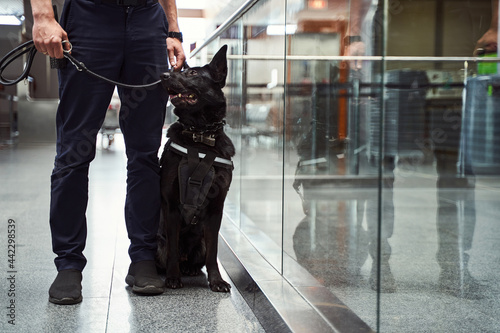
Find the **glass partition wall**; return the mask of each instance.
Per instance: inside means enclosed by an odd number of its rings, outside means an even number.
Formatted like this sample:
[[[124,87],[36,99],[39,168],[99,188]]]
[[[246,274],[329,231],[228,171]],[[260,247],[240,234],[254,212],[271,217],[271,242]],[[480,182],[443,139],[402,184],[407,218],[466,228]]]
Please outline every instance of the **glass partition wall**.
[[[497,74],[497,54],[476,52],[476,44],[493,23],[491,1],[411,0],[386,1],[269,0],[257,2],[196,55],[201,64],[224,44],[229,44],[227,85],[225,91],[228,102],[227,128],[237,148],[235,176],[226,205],[226,216],[258,252],[266,262],[312,304],[336,307],[317,300],[319,290],[326,290],[363,321],[371,330],[383,332],[495,332],[500,326],[500,224],[500,101],[500,78]]]

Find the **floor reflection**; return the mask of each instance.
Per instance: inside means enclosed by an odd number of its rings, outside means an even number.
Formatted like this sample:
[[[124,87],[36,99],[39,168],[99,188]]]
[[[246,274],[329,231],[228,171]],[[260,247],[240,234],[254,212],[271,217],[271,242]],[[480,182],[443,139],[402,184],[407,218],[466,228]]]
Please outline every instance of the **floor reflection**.
[[[437,196],[438,206],[436,222],[439,246],[436,257],[441,270],[438,281],[440,290],[457,297],[476,299],[482,298],[481,292],[485,290],[471,275],[468,268],[469,258],[468,252],[472,248],[474,232],[476,223],[475,192],[475,180],[473,176],[459,177],[456,173],[456,168],[458,161],[458,154],[444,151],[436,151],[437,170],[438,174],[437,187]]]
[[[392,272],[390,262],[392,251],[390,242],[395,226],[394,187],[395,169],[409,163],[414,168],[405,181],[413,181],[417,187],[435,191],[437,198],[436,229],[438,236],[438,249],[436,256],[440,269],[438,281],[440,291],[459,297],[476,299],[481,297],[481,287],[469,272],[468,265],[476,221],[473,168],[470,159],[462,154],[461,139],[460,103],[441,101],[446,107],[429,107],[426,98],[426,87],[428,83],[425,73],[421,71],[396,70],[388,72],[386,80],[392,85],[385,90],[384,146],[382,150],[378,143],[381,138],[379,125],[381,101],[379,88],[369,87],[367,95],[371,97],[351,104],[350,111],[356,120],[350,138],[342,139],[335,136],[337,132],[336,117],[332,118],[322,106],[332,104],[336,99],[335,91],[315,96],[317,108],[308,128],[298,141],[296,152],[299,157],[295,175],[294,188],[300,196],[305,216],[296,229],[293,238],[293,247],[298,261],[326,285],[358,285],[361,279],[360,270],[368,258],[372,258],[368,284],[372,290],[384,293],[393,293],[397,291],[397,282]],[[425,175],[434,162],[437,178],[434,188],[418,184],[418,174]],[[426,107],[433,110],[431,120],[424,120]],[[426,140],[424,126],[429,126],[428,133],[440,133]],[[414,221],[401,220],[400,223],[419,223],[419,218],[415,217]],[[417,160],[426,171],[419,170],[412,159]]]
[[[311,273],[327,285],[337,285],[360,286],[363,282],[360,270],[369,256],[372,262],[368,282],[372,290],[392,293],[396,291],[396,283],[389,264],[392,250],[389,241],[394,229],[393,178],[392,172],[382,179],[382,208],[383,223],[379,224],[379,191],[375,165],[372,174],[361,177],[316,178],[318,169],[327,170],[326,158],[323,166],[310,164],[307,160],[299,163],[294,185],[302,200],[303,211],[306,215],[297,227],[293,236],[293,246],[298,262],[308,269]],[[389,171],[394,169],[394,159],[387,159],[384,163]],[[343,161],[334,154],[333,160],[336,166]],[[380,273],[378,263],[380,251]],[[379,273],[381,278],[379,287],[378,280]]]
[[[370,187],[348,188],[342,186],[345,180],[327,180],[323,179],[296,176],[295,184],[302,198],[303,211],[305,215],[296,228],[293,237],[293,248],[298,262],[326,286],[363,286],[367,281],[372,290],[387,293],[397,292],[397,282],[392,272],[390,262],[392,251],[390,240],[394,231],[394,178],[389,176],[382,180],[382,199],[379,203],[379,193],[376,187],[376,177],[356,181],[357,186],[364,181]],[[481,298],[484,288],[473,278],[468,269],[469,253],[472,247],[476,219],[474,177],[459,177],[455,174],[450,175],[447,169],[451,165],[456,167],[456,159],[449,155],[445,156],[440,155],[438,161],[438,176],[436,192],[437,201],[436,226],[438,245],[436,260],[440,268],[438,283],[440,291],[459,297],[475,299]],[[360,271],[369,257],[371,261],[371,270],[366,282]],[[399,223],[421,223],[416,215],[411,221],[401,219]],[[386,168],[391,170],[391,161],[386,161]],[[380,203],[383,209],[379,217],[379,207]]]

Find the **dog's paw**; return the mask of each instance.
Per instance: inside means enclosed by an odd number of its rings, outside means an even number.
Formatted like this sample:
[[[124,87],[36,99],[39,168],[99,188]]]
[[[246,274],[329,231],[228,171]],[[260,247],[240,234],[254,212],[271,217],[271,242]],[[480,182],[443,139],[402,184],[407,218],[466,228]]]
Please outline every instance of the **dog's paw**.
[[[213,282],[209,282],[209,285],[212,291],[217,292],[230,292],[231,286],[230,284],[221,279],[222,280],[217,280]]]
[[[183,287],[183,285],[180,278],[166,278],[165,282],[165,286],[168,288],[173,289],[178,289]]]

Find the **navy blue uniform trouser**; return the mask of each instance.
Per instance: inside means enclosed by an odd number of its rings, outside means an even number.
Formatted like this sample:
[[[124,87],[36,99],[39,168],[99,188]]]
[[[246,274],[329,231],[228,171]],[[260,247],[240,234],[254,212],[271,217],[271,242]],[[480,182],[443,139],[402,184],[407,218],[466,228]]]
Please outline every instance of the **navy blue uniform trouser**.
[[[55,263],[58,270],[69,269],[83,270],[87,260],[83,254],[87,234],[86,211],[88,199],[88,178],[89,164],[95,158],[96,136],[102,124],[115,87],[86,73],[78,72],[69,62],[65,69],[59,71],[59,84],[60,102],[57,112],[57,153],[51,181],[50,225],[52,234],[53,250],[57,255]],[[86,0],[66,0],[61,19],[61,24],[68,34],[68,38],[73,46],[72,55],[93,71],[111,79],[131,84],[141,84],[156,81],[161,73],[167,70],[166,36],[168,25],[163,9],[158,3],[128,8]],[[162,131],[168,94],[158,85],[153,88],[118,89],[122,104],[119,119],[126,146],[127,162],[127,193],[125,205],[125,220],[131,244],[128,251],[132,261],[153,260],[156,249],[156,236],[159,220],[160,200],[158,151],[161,141]]]

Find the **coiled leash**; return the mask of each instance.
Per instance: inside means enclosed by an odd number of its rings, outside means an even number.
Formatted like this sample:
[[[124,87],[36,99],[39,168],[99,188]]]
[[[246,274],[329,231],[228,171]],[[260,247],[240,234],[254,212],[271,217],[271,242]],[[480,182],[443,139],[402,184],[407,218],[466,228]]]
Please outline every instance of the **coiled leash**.
[[[0,84],[7,86],[14,85],[28,77],[32,64],[37,51],[32,40],[24,43],[15,48],[6,55],[0,60]],[[64,58],[60,59],[51,58],[50,61],[51,68],[56,69],[60,69],[66,67],[66,59],[70,61],[75,66],[78,71],[87,73],[95,77],[114,85],[125,88],[146,88],[154,86],[160,83],[162,80],[158,80],[152,83],[139,85],[132,85],[119,82],[110,79],[96,73],[87,68],[84,63],[79,61],[73,57],[70,53],[72,49],[72,44],[68,41],[62,41],[63,45],[67,43],[70,47],[69,51],[63,49]],[[19,57],[27,53],[27,57],[23,72],[20,76],[14,79],[8,79],[3,76],[3,72],[7,67],[10,64]]]
[[[7,86],[13,85],[27,78],[29,74],[34,57],[37,51],[32,40],[22,44],[11,51],[0,60],[0,84]],[[7,66],[11,63],[16,59],[28,52],[27,59],[23,73],[19,77],[15,79],[8,79],[3,77],[3,72]]]

